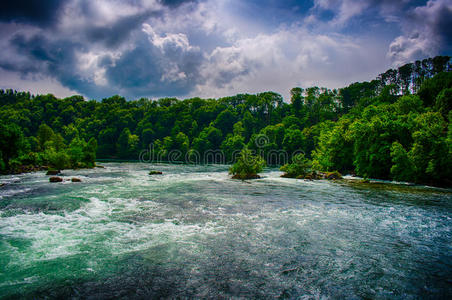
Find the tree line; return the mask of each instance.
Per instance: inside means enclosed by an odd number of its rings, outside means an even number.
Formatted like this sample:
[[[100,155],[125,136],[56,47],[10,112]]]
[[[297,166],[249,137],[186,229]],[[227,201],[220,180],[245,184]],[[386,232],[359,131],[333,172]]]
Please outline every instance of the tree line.
[[[195,152],[202,156],[209,150],[218,149],[225,153],[225,161],[234,161],[234,154],[245,148],[263,155],[282,150],[290,154],[302,150],[314,169],[325,171],[353,172],[364,177],[391,179],[432,184],[450,185],[452,153],[451,107],[452,85],[451,61],[449,56],[438,56],[391,69],[369,82],[359,82],[340,89],[314,87],[306,88],[296,87],[292,89],[290,103],[284,102],[282,96],[276,93],[243,94],[215,99],[192,98],[183,100],[168,98],[153,100],[145,98],[129,101],[117,95],[97,101],[86,101],[81,95],[60,99],[50,95],[37,95],[9,90],[0,90],[0,170],[4,173],[13,172],[23,165],[47,165],[57,167],[93,167],[95,158],[138,159],[141,151],[152,145],[161,158],[167,158],[174,149],[182,156]],[[266,164],[279,163],[274,157]]]

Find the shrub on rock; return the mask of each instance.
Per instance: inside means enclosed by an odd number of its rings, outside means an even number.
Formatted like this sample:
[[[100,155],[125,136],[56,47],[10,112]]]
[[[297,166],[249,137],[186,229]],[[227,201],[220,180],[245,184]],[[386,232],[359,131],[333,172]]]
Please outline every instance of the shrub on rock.
[[[295,155],[292,159],[292,163],[288,164],[286,164],[279,169],[284,172],[286,173],[282,175],[282,177],[293,178],[301,177],[303,178],[307,175],[309,170],[311,166],[311,162],[306,158],[305,157],[303,153],[302,153]]]
[[[337,171],[333,171],[335,172],[326,172],[325,174],[325,178],[331,180],[342,179],[342,175]]]
[[[235,179],[239,179],[243,180],[248,179],[256,179],[261,177],[257,174],[262,172],[263,168],[265,165],[265,161],[261,156],[257,155],[253,155],[251,150],[244,148],[241,152],[239,157],[236,163],[229,168],[229,173],[233,175],[232,178]]]
[[[163,173],[161,171],[151,170],[149,173],[149,175],[162,175]]]

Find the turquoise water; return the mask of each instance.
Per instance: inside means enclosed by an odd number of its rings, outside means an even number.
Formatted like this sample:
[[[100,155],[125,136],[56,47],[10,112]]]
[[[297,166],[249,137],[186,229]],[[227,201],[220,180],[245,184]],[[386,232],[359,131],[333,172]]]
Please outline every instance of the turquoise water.
[[[280,178],[280,171],[266,170],[262,179],[243,182],[229,179],[226,166],[154,165],[134,163],[104,163],[105,169],[63,171],[66,178],[79,177],[83,183],[49,183],[45,172],[0,177],[0,182],[8,183],[0,189],[0,298],[142,298],[159,297],[232,298],[300,298],[304,299],[333,298],[450,298],[452,291],[452,196],[450,190],[387,184],[365,184],[349,182],[309,181]],[[150,168],[164,171],[164,176],[148,176]]]

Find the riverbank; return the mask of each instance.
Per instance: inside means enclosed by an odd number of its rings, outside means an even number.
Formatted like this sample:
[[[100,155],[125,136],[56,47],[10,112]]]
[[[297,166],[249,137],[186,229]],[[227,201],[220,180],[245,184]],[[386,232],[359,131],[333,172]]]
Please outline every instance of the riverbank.
[[[1,175],[16,175],[30,173],[42,171],[56,170],[53,168],[46,166],[40,166],[26,165],[22,165],[15,169],[6,173],[0,174]],[[75,168],[65,169],[61,169],[61,171],[66,170],[71,170],[90,169],[95,168],[100,166],[96,166],[92,167]]]
[[[339,176],[334,172],[316,172],[322,176],[313,176],[309,174],[303,178],[301,177],[297,178],[297,180],[305,179],[308,180],[331,179],[336,180],[352,180],[356,183],[358,180],[362,183],[384,183],[400,185],[425,186],[441,188],[447,189],[451,189],[452,185],[446,185],[422,183],[404,182],[393,181],[384,179],[372,178],[365,178],[354,175],[349,175]],[[1,174],[0,175],[15,175],[35,172],[42,171],[46,171],[54,168],[50,168],[47,166],[39,166],[23,165],[25,166],[20,166],[20,168],[13,172]],[[142,164],[140,161],[136,160],[108,159],[97,159],[95,167],[89,168],[66,169],[69,170],[90,169],[95,168],[102,168],[102,165],[98,165],[97,163],[123,163]],[[186,165],[191,166],[195,165],[204,166],[210,166],[213,164],[186,164],[182,163],[178,164],[165,162],[153,163],[155,164],[147,163],[145,164],[154,166],[163,165]],[[214,164],[212,165],[223,166],[227,167],[230,165]],[[275,169],[280,167],[274,166],[266,169]],[[342,176],[344,178],[339,178]]]

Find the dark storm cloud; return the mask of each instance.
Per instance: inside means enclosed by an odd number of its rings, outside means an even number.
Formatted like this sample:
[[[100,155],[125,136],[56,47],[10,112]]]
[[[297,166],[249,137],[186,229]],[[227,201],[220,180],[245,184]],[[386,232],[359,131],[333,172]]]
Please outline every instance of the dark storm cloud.
[[[9,39],[7,51],[11,54],[0,56],[0,67],[8,71],[18,72],[23,75],[32,74],[40,74],[50,78],[54,78],[64,86],[89,96],[99,98],[119,93],[130,97],[156,95],[182,95],[188,93],[194,86],[198,78],[196,74],[202,58],[201,52],[190,47],[183,49],[177,42],[166,39],[162,45],[153,45],[149,35],[141,31],[145,21],[153,17],[159,17],[161,11],[148,7],[140,12],[118,17],[107,22],[96,22],[96,7],[89,1],[80,0],[72,2],[87,21],[83,26],[69,36],[55,29],[51,29],[33,34],[17,33]],[[97,63],[93,63],[87,72],[80,71],[80,56],[89,55],[93,49],[106,53],[98,57]],[[106,83],[99,84],[93,80],[93,73],[99,70],[104,70]],[[121,46],[120,55],[113,58],[108,52]],[[139,2],[127,1],[130,5],[139,7],[143,4]],[[14,56],[17,60],[9,60]],[[171,1],[171,5],[178,4]]]
[[[203,58],[200,51],[185,44],[180,45],[180,41],[167,38],[158,45],[154,45],[147,34],[140,31],[133,41],[134,46],[131,50],[127,50],[122,53],[119,59],[115,60],[107,54],[100,57],[96,67],[105,69],[105,75],[107,82],[106,86],[98,85],[79,73],[79,59],[76,53],[85,53],[89,50],[88,43],[82,42],[75,42],[69,39],[49,39],[44,34],[39,34],[29,37],[19,34],[15,35],[10,42],[15,52],[26,59],[23,63],[0,61],[0,67],[6,70],[20,72],[21,74],[38,73],[54,78],[70,89],[75,90],[90,97],[102,98],[114,94],[120,93],[125,96],[132,98],[142,96],[176,96],[185,95],[190,92],[199,80],[198,70]]]
[[[48,25],[53,23],[57,19],[59,10],[68,1],[62,0],[13,0],[11,1],[2,1],[0,8],[0,20],[7,22],[13,21],[21,23],[35,24],[40,25]]]
[[[76,50],[85,51],[86,47],[81,43],[77,43],[67,39],[50,40],[42,34],[38,34],[29,38],[19,34],[12,38],[11,44],[17,52],[19,54],[26,59],[24,63],[10,63],[6,61],[0,61],[0,67],[10,71],[15,71],[21,74],[39,74],[54,78],[64,86],[80,92],[91,97],[99,97],[105,95],[110,95],[114,90],[96,86],[95,84],[77,73],[78,63],[76,56]]]
[[[16,71],[22,74],[34,73],[51,74],[59,79],[63,83],[71,80],[71,76],[77,76],[71,73],[75,63],[75,57],[74,48],[83,49],[83,44],[76,44],[69,40],[63,40],[51,41],[42,34],[38,34],[28,38],[21,34],[17,34],[11,39],[10,43],[13,49],[22,58],[18,61],[0,60],[0,67],[10,71]]]
[[[425,25],[427,30],[429,30],[435,35],[431,37],[436,37],[440,39],[441,43],[450,48],[452,45],[452,4],[445,1],[443,3],[439,2],[439,6],[437,9],[425,10],[415,10],[411,17],[413,18],[413,23],[421,25]]]
[[[423,6],[419,6],[410,10],[405,18],[402,22],[402,26],[404,34],[396,38],[390,45],[388,54],[396,64],[401,64],[410,61],[440,54],[449,54],[452,49],[452,3],[448,0],[438,0],[434,1],[429,1]]]
[[[78,49],[83,51],[84,47],[82,43],[75,43],[70,40],[64,39],[53,41],[50,40],[42,34],[38,34],[29,38],[19,34],[11,39],[11,44],[18,53],[27,58],[28,65],[21,66],[16,64],[16,71],[26,72],[32,72],[38,69],[40,73],[43,73],[56,78],[65,85],[70,87],[74,87],[74,83],[78,81],[77,74],[73,72],[76,68],[77,61],[76,59],[75,50]],[[14,71],[14,66],[9,69]]]
[[[147,36],[143,33],[137,40],[137,44],[135,48],[124,53],[119,60],[116,61],[114,65],[109,66],[106,72],[108,81],[113,85],[118,87],[127,94],[134,94],[140,96],[152,95],[159,96],[176,96],[188,94],[200,79],[198,76],[198,69],[202,61],[202,53],[197,49],[185,49],[178,44],[171,41],[167,42],[162,46],[157,46],[151,43],[147,40]]]
[[[87,42],[94,43],[104,43],[108,47],[114,47],[118,46],[123,43],[126,39],[130,37],[130,34],[133,30],[141,28],[141,24],[152,15],[156,15],[156,13],[149,11],[144,12],[136,15],[127,16],[119,18],[115,23],[107,25],[101,26],[95,26],[87,27],[85,31]]]

